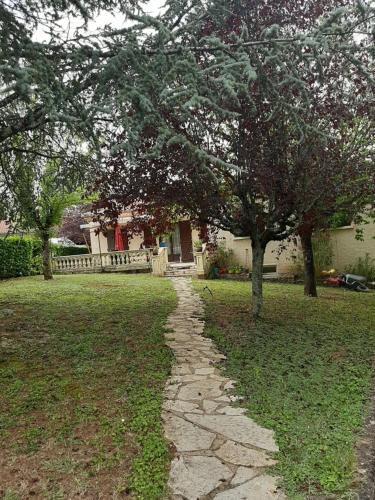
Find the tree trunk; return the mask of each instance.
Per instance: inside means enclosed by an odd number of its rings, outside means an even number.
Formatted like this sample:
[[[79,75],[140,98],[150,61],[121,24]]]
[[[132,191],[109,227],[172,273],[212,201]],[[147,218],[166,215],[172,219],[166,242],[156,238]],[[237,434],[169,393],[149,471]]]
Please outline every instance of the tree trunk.
[[[43,259],[43,270],[44,280],[49,280],[53,279],[51,262],[50,255],[50,250],[49,235],[45,233],[42,237]]]
[[[261,242],[252,240],[252,314],[254,319],[258,319],[261,313],[262,308],[263,304],[263,270],[265,247]]]
[[[300,235],[303,252],[304,264],[304,295],[312,297],[317,297],[316,279],[315,274],[314,257],[312,243],[312,231],[307,231]]]

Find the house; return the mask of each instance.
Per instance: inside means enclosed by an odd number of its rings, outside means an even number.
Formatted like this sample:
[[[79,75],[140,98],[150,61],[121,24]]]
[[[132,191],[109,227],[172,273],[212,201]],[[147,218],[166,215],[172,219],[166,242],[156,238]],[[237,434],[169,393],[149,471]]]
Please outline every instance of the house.
[[[176,223],[169,233],[162,235],[153,235],[145,217],[145,223],[137,234],[128,234],[126,228],[132,218],[131,212],[123,212],[119,218],[117,226],[107,228],[106,232],[99,231],[99,223],[89,220],[80,228],[89,232],[91,248],[91,254],[83,256],[58,257],[53,259],[56,272],[82,272],[140,270],[152,270],[153,274],[164,276],[173,275],[177,268],[187,274],[195,274],[204,275],[207,269],[206,254],[194,251],[194,242],[199,240],[199,232],[189,220],[182,220]],[[329,230],[329,239],[332,255],[331,266],[339,272],[343,272],[360,258],[368,254],[375,259],[375,222],[370,222],[359,226],[351,225]],[[302,263],[301,248],[293,242],[270,242],[266,248],[264,266],[264,272],[279,277],[291,277],[296,274]],[[216,239],[226,250],[230,250],[237,263],[247,269],[251,270],[252,258],[251,242],[249,237],[237,237],[227,231],[220,230]],[[363,242],[356,239],[357,230],[363,232]]]
[[[118,219],[116,226],[108,226],[105,231],[100,231],[100,224],[96,222],[89,216],[88,221],[80,226],[82,230],[88,231],[90,240],[91,254],[85,255],[77,255],[66,257],[53,257],[53,267],[55,272],[66,273],[75,272],[126,271],[151,271],[155,274],[160,275],[172,274],[177,267],[186,274],[194,274],[196,270],[196,264],[193,249],[193,242],[199,239],[199,232],[189,220],[179,220],[168,233],[160,235],[154,235],[147,223],[147,217],[144,217],[144,224],[139,224],[139,230],[131,234],[127,233],[127,227],[132,220],[132,212],[123,212]]]
[[[168,252],[168,261],[173,262],[188,263],[194,261],[193,250],[193,242],[199,239],[199,234],[197,229],[193,227],[189,220],[181,220],[174,225],[173,230],[167,234],[155,236],[152,233],[146,222],[142,230],[137,234],[128,235],[126,230],[126,226],[132,219],[132,214],[129,212],[123,212],[118,220],[124,250],[133,251],[151,248],[158,246],[165,245]],[[96,254],[112,252],[116,251],[116,243],[115,234],[116,230],[113,226],[107,229],[106,233],[98,231],[99,223],[91,221],[80,226],[83,229],[89,230],[92,253]]]
[[[8,222],[4,220],[0,220],[0,237],[3,237],[11,235],[16,235],[20,236],[30,233],[27,231],[25,231],[17,227],[16,229],[12,227],[12,225]]]
[[[0,220],[0,236],[3,236],[7,235],[9,230],[9,226],[5,220]]]

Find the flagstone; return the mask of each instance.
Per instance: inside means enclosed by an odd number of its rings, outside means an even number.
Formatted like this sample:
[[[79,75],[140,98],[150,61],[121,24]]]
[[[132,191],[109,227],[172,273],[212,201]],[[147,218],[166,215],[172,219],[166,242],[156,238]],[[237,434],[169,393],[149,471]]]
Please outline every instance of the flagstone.
[[[211,398],[215,398],[220,396],[224,393],[220,388],[220,382],[214,380],[207,379],[200,381],[198,381],[182,386],[179,395],[179,399],[186,400],[186,401],[193,400],[201,400]]]
[[[276,461],[272,459],[263,451],[248,448],[236,442],[231,441],[227,441],[215,452],[218,457],[223,460],[232,464],[255,467],[263,467],[275,465]]]
[[[181,364],[180,366],[174,366],[172,369],[172,374],[175,375],[185,375],[192,373],[192,371],[190,367],[191,366],[187,364],[185,365]]]
[[[209,430],[223,435],[230,439],[238,442],[255,446],[273,452],[279,451],[273,437],[273,432],[260,426],[246,416],[214,415],[202,415],[186,414],[185,416],[188,420]],[[186,388],[184,386],[181,391]]]
[[[188,457],[182,457],[173,461],[170,474],[169,485],[175,495],[179,494],[190,500],[196,500],[208,494],[219,486],[225,481],[231,478],[233,474],[231,470],[220,462],[217,458],[204,456],[192,456]]]
[[[188,412],[193,413],[197,413],[202,414],[203,412],[204,411],[200,410],[198,404],[184,401],[176,400],[166,400],[163,405],[163,408],[168,411],[173,411],[183,413]]]
[[[215,368],[213,367],[204,367],[196,369],[195,370],[195,374],[200,375],[214,374],[215,372]]]
[[[214,398],[216,401],[223,402],[229,402],[232,400],[229,397],[224,395],[225,396],[222,396]]]
[[[202,403],[203,410],[207,413],[211,413],[216,411],[215,410],[220,406],[220,403],[214,401],[208,400],[203,400]]]
[[[248,411],[244,408],[234,407],[229,406],[225,406],[225,407],[218,409],[217,413],[221,414],[230,415],[242,415],[246,413]]]
[[[165,434],[168,440],[172,441],[178,451],[194,451],[205,450],[210,448],[215,438],[215,434],[202,429],[181,418],[170,413],[165,413],[163,416]]]
[[[216,500],[282,500],[286,498],[277,487],[276,478],[268,475],[261,475],[234,488],[219,493],[213,498]]]
[[[203,375],[189,374],[188,374],[181,377],[181,381],[184,383],[193,382],[201,380],[207,380],[207,377]]]
[[[176,453],[169,475],[170,499],[177,500],[196,500],[204,498],[219,498],[219,500],[264,500],[282,498],[272,477],[261,473],[263,469],[277,463],[266,451],[277,451],[272,431],[262,428],[245,415],[247,409],[232,407],[230,403],[242,399],[224,392],[233,389],[235,382],[220,374],[219,367],[225,356],[217,350],[212,340],[203,337],[204,323],[198,316],[204,312],[200,298],[192,292],[190,279],[172,279],[179,298],[178,306],[167,322],[169,329],[166,333],[166,340],[174,355],[176,362],[165,390],[166,400],[163,405],[163,419],[166,438],[173,443]]]
[[[234,477],[232,479],[230,484],[234,486],[239,485],[252,479],[257,475],[259,474],[259,469],[250,467],[245,467],[239,466],[241,467],[238,467],[237,471]]]

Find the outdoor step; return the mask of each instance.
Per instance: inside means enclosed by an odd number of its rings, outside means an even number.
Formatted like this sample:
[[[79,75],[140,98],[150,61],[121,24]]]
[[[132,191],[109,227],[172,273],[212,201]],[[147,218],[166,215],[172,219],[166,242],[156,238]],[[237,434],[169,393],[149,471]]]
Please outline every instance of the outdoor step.
[[[194,265],[178,266],[168,265],[167,268],[168,270],[179,271],[194,270],[196,269],[196,265]]]
[[[168,268],[165,270],[172,272],[191,272],[196,271],[196,267],[192,267],[190,268],[179,269],[177,268]]]
[[[166,276],[191,276],[197,273],[194,272],[184,272],[186,273],[180,272],[167,271],[163,274]]]
[[[184,273],[178,272],[166,271],[164,274],[167,276],[191,276],[197,274],[194,272],[190,272]]]
[[[194,262],[188,263],[177,262],[173,263],[169,263],[165,272],[163,276],[171,278],[174,277],[190,277],[195,275],[197,271],[197,267]]]

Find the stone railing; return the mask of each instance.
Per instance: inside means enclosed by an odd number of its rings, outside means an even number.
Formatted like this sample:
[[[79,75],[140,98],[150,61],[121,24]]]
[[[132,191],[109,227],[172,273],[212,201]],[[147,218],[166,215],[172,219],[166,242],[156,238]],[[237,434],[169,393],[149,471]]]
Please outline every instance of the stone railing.
[[[199,252],[195,251],[194,254],[194,260],[196,265],[197,271],[197,275],[199,278],[203,278],[207,276],[209,269],[209,255],[204,245],[203,250]]]
[[[155,276],[164,276],[167,269],[168,263],[168,250],[166,247],[162,247],[158,249],[158,255],[152,255],[151,259],[152,267],[152,274]]]
[[[115,252],[110,252],[99,254],[90,254],[54,257],[52,259],[53,272],[57,273],[86,273],[141,270],[147,270],[151,269],[151,265],[152,249],[138,250]]]

